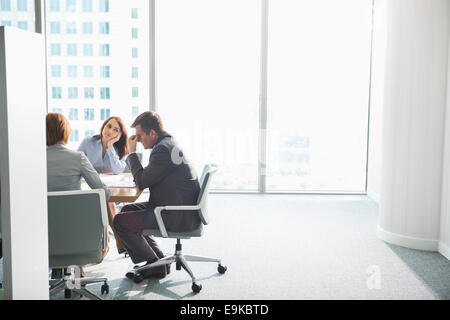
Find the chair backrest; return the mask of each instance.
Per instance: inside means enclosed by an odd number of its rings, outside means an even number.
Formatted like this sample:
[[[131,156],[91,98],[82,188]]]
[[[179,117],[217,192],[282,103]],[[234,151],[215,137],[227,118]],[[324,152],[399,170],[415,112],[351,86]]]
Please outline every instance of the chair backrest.
[[[206,225],[209,223],[209,217],[207,213],[207,203],[208,193],[212,175],[218,171],[218,166],[211,164],[206,164],[203,169],[203,171],[199,181],[200,185],[200,190],[197,203],[200,207],[199,214],[203,224]]]
[[[49,263],[50,267],[62,267],[72,265],[81,265],[91,263],[97,263],[101,261],[102,252],[106,244],[104,242],[105,231],[108,223],[105,194],[103,189],[95,189],[95,190],[48,192],[48,221],[49,243]]]

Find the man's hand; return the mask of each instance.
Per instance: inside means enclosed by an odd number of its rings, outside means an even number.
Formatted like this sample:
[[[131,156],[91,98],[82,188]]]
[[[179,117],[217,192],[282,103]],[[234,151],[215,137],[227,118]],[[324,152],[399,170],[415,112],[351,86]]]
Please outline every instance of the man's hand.
[[[131,153],[132,152],[136,152],[137,136],[135,135],[133,135],[128,138],[128,140],[129,152]]]
[[[116,143],[121,137],[122,133],[120,133],[114,138],[113,138],[107,142],[107,148],[109,148],[113,146],[115,142]]]

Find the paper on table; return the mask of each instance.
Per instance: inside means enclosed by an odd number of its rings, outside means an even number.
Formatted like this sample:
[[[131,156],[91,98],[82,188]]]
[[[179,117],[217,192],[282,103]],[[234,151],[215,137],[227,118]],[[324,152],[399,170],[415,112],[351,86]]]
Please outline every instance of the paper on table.
[[[116,175],[100,174],[100,178],[105,185],[109,187],[131,187],[129,188],[135,187],[135,182],[131,179],[124,178],[124,177],[120,175]]]
[[[134,181],[130,180],[124,180],[126,181],[121,181],[114,183],[113,183],[107,187],[127,187],[132,188],[136,187]]]

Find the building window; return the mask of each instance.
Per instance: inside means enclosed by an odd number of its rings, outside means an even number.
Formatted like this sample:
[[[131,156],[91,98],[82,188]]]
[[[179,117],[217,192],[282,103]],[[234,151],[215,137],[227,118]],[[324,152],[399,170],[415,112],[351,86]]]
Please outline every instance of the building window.
[[[66,0],[66,11],[71,12],[75,12],[76,10],[76,0]]]
[[[99,25],[99,33],[102,34],[109,34],[109,22],[100,22]]]
[[[84,71],[84,77],[89,78],[93,77],[94,69],[94,67],[92,66],[85,66],[83,67]]]
[[[92,4],[92,0],[83,0],[83,12],[92,12],[92,8],[93,8]]]
[[[53,34],[59,34],[60,32],[60,22],[50,22],[50,33]]]
[[[138,97],[138,87],[132,87],[132,97],[134,98]]]
[[[83,44],[83,50],[84,56],[93,56],[93,44]]]
[[[132,106],[132,115],[133,117],[137,117],[139,114],[139,107],[137,106]]]
[[[73,78],[77,77],[77,66],[75,65],[69,65],[68,68],[68,77]]]
[[[109,12],[109,0],[99,0],[99,11],[102,12]]]
[[[61,77],[61,65],[52,65],[51,68],[51,76],[57,78]]]
[[[7,20],[4,20],[0,22],[0,25],[6,26],[10,26],[12,25],[11,21]]]
[[[52,87],[52,99],[61,99],[62,97],[61,91],[61,87]]]
[[[67,55],[70,56],[77,56],[77,44],[67,44]]]
[[[88,88],[84,88],[84,98],[87,99],[93,99],[94,97],[94,88],[92,87],[86,87]]]
[[[132,28],[131,33],[132,31],[132,39],[137,39],[138,37],[138,28]]]
[[[107,109],[101,109],[101,120],[105,120],[110,117],[110,110],[109,108]]]
[[[27,0],[17,0],[17,10],[20,11],[27,11]]]
[[[100,66],[100,77],[105,78],[109,78],[110,76],[110,66]]]
[[[66,33],[69,34],[76,34],[77,30],[76,32],[76,22],[68,22],[66,25]]]
[[[51,56],[61,56],[61,45],[59,44],[51,44],[50,46]]]
[[[68,99],[77,99],[78,97],[78,88],[76,87],[69,87],[68,90]]]
[[[78,120],[78,109],[76,108],[70,108],[69,111],[69,120]]]
[[[131,77],[134,78],[138,78],[138,67],[132,67]]]
[[[0,0],[0,10],[3,11],[11,11],[11,5],[10,0]]]
[[[138,58],[138,48],[132,48],[132,58]]]
[[[60,0],[50,0],[50,11],[53,12],[59,12],[60,10]]]
[[[131,11],[132,9],[131,14],[131,18],[134,19],[138,19],[138,8],[132,8]]]
[[[54,113],[58,113],[62,114],[62,108],[52,108],[52,112]]]
[[[78,131],[79,133],[78,129],[74,130],[73,130],[71,135],[70,136],[69,141],[72,142],[78,142],[79,140],[79,136]]]
[[[91,22],[83,22],[83,34],[92,34],[93,32],[93,23]]]
[[[90,137],[94,135],[95,134],[94,130],[86,130],[85,133],[85,137]]]
[[[100,99],[110,99],[110,88],[108,87],[103,87],[105,88],[100,88]]]
[[[84,116],[84,120],[94,120],[94,109],[92,108],[85,108]]]
[[[109,48],[109,44],[100,44],[100,56],[109,56],[110,54]]]
[[[17,25],[19,29],[28,30],[28,22],[26,21],[18,21],[18,24]]]

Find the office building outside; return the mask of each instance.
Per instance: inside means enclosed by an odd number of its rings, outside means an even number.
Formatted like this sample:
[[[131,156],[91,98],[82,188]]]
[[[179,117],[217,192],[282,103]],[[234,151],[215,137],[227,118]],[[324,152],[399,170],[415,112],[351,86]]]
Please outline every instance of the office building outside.
[[[120,116],[128,127],[139,113],[148,109],[149,67],[149,1],[131,0],[127,1],[111,0],[45,0],[46,18],[48,111],[64,114],[70,122],[73,130],[69,140],[69,147],[76,149],[84,138],[98,133],[103,122],[110,116]],[[30,31],[35,31],[34,0],[0,0],[0,24],[19,28]]]

